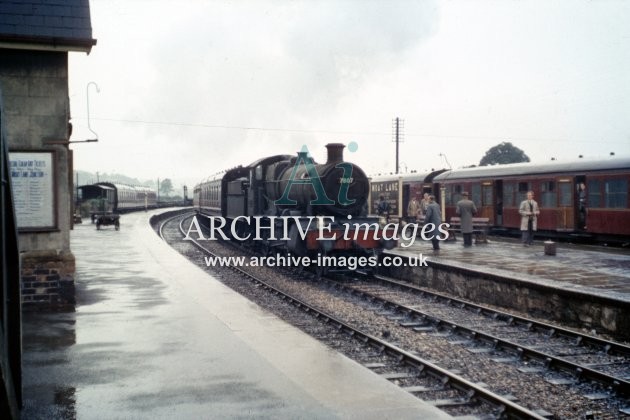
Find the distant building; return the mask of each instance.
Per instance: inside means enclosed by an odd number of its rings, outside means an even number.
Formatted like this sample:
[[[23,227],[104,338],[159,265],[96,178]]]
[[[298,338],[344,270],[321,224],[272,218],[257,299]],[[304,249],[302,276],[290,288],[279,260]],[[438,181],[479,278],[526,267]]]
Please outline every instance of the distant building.
[[[72,51],[89,53],[96,42],[92,35],[89,0],[0,0],[0,91],[3,101],[3,124],[10,151],[10,166],[19,234],[22,298],[24,308],[41,306],[74,304],[74,284],[75,260],[70,248],[70,230],[72,226],[72,201],[73,197],[72,154],[68,143],[71,132],[68,87],[68,53]]]

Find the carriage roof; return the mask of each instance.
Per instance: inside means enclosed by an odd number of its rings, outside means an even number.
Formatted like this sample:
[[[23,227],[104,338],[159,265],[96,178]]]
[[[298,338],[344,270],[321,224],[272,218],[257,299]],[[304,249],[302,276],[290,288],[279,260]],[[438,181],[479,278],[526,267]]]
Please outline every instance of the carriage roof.
[[[582,159],[564,162],[556,161],[549,163],[521,163],[458,169],[443,173],[435,177],[436,182],[459,179],[482,178],[491,177],[524,176],[540,174],[563,173],[561,174],[576,173],[583,173],[595,171],[630,169],[630,158],[620,158],[616,157],[605,159]]]
[[[434,170],[427,172],[420,172],[400,174],[379,175],[371,178],[371,183],[402,180],[404,182],[430,182],[438,175],[447,170],[445,169],[438,170]]]
[[[77,187],[80,189],[96,189],[110,190],[114,190],[116,189],[112,186],[102,184],[98,183],[100,184],[88,184]]]

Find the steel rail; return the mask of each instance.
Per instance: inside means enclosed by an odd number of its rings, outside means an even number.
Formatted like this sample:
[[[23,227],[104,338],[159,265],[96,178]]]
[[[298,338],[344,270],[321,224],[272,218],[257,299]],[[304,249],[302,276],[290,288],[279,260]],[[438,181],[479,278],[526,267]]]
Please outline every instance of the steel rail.
[[[353,327],[332,315],[324,312],[297,298],[280,290],[238,267],[231,266],[225,267],[247,278],[292,304],[328,324],[333,323],[336,328],[346,333],[352,337],[383,352],[398,358],[400,362],[404,362],[411,366],[436,378],[449,385],[453,388],[465,393],[468,401],[479,400],[493,406],[501,417],[516,419],[542,419],[546,418],[503,397],[469,381],[453,373],[396,346]],[[191,238],[190,242],[206,253],[214,256],[218,256],[207,249],[197,241]],[[184,235],[183,219],[180,223],[180,230]]]
[[[551,336],[560,335],[569,338],[575,339],[577,345],[588,345],[600,347],[604,353],[630,357],[630,346],[615,342],[584,334],[561,327],[503,312],[495,309],[476,304],[460,299],[452,297],[436,292],[426,290],[410,284],[379,275],[373,275],[373,278],[384,283],[394,285],[407,290],[441,299],[447,302],[452,302],[464,307],[468,307],[491,315],[495,318],[504,318],[508,324],[512,324],[516,323],[524,325],[530,330],[537,329],[545,330]]]
[[[167,241],[163,233],[163,229],[166,224],[171,221],[178,218],[179,217],[183,217],[182,220],[179,225],[180,231],[182,230],[182,224],[186,217],[191,215],[195,213],[191,212],[191,214],[185,213],[179,213],[160,221],[159,223],[158,234],[160,238],[166,242]]]
[[[368,292],[357,289],[349,285],[328,279],[337,288],[359,296],[373,303],[380,303],[384,308],[397,311],[414,320],[432,324],[436,328],[441,326],[449,328],[452,332],[459,331],[467,334],[472,340],[481,341],[491,344],[493,348],[507,351],[511,350],[521,359],[540,360],[548,370],[552,368],[570,373],[578,380],[586,378],[611,387],[617,393],[623,395],[630,395],[630,381],[616,377],[544,352],[539,351],[517,343],[471,328],[428,314],[417,309],[382,298]]]

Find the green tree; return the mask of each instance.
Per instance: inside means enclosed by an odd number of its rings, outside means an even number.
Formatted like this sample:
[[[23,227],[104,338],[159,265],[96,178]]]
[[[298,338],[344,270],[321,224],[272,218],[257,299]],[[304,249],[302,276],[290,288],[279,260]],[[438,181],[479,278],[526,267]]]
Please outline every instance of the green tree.
[[[165,196],[168,197],[173,190],[172,182],[169,178],[163,179],[165,180],[160,181],[160,187],[159,187],[161,196]]]
[[[526,155],[524,151],[514,145],[510,142],[502,142],[488,150],[480,161],[479,166],[485,166],[499,164],[503,164],[525,162],[529,162],[530,158]]]

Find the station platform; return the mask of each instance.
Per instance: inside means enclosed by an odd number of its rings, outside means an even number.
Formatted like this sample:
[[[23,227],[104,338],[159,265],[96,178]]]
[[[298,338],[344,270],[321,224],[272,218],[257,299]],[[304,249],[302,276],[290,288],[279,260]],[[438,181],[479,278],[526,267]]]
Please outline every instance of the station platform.
[[[339,354],[237,294],[162,242],[149,225],[149,217],[161,211],[122,215],[120,232],[108,227],[98,231],[91,223],[76,225],[71,234],[71,246],[76,259],[77,306],[73,313],[25,313],[23,328],[23,419],[75,418],[80,419],[148,418],[272,418],[277,419],[322,418],[392,419],[417,418],[441,419],[449,416],[409,394],[355,362]]]
[[[441,241],[439,251],[433,252],[431,243],[418,238],[409,248],[398,247],[385,254],[414,258],[421,254],[426,258],[428,267],[405,267],[388,269],[390,275],[404,279],[481,303],[488,303],[519,310],[547,318],[624,336],[630,334],[630,250],[623,249],[555,243],[555,255],[546,255],[544,240],[535,241],[532,246],[524,247],[519,241],[500,238],[489,238],[487,242],[464,248],[461,234],[456,241]]]

